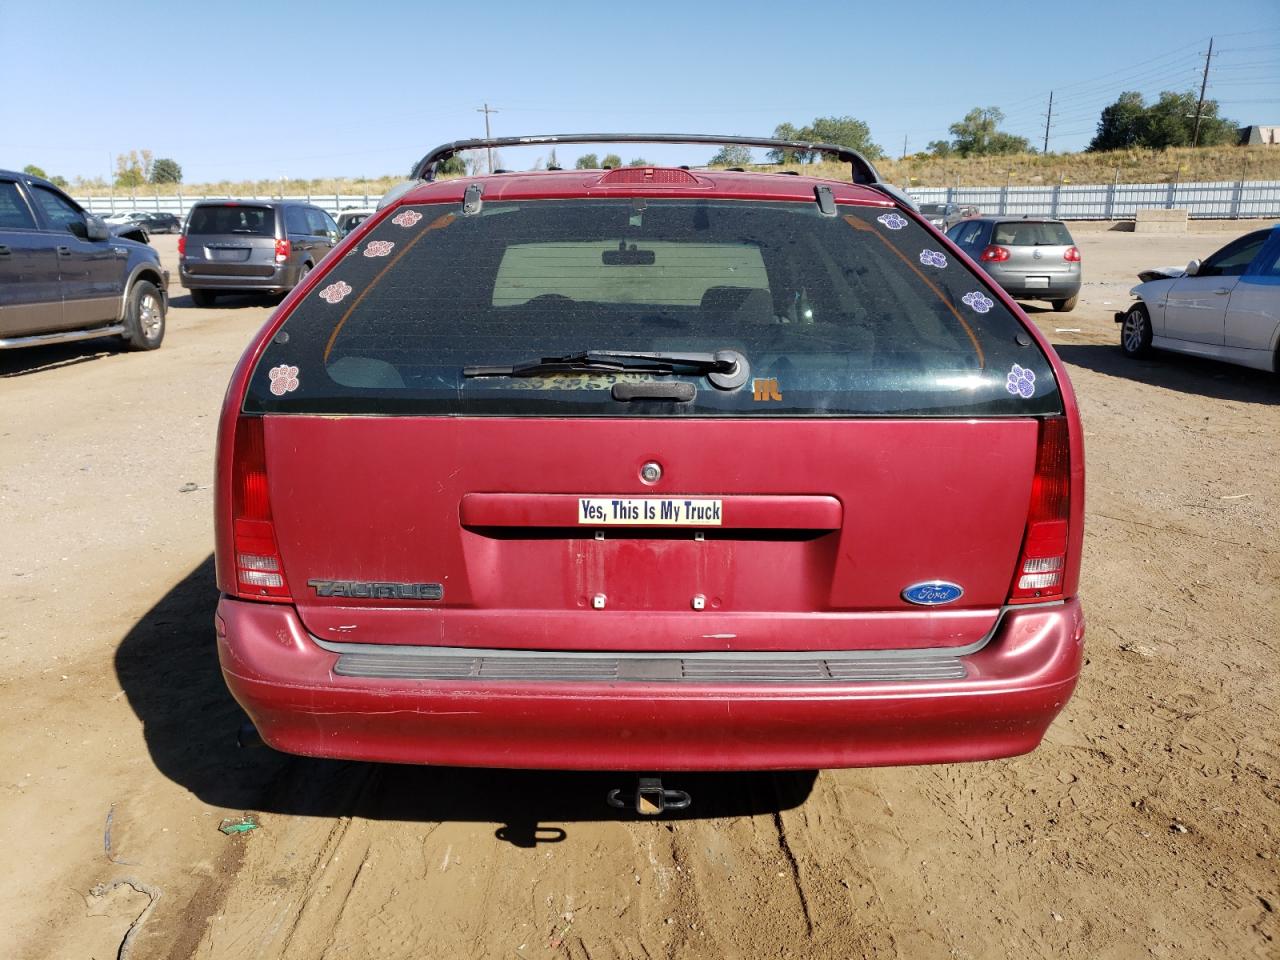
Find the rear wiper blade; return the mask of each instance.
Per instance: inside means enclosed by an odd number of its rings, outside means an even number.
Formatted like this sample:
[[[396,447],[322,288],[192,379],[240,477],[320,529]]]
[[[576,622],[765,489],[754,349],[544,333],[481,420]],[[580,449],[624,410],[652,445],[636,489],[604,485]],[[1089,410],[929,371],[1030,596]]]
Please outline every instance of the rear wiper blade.
[[[597,373],[617,373],[638,372],[666,375],[674,374],[677,368],[688,368],[707,375],[712,384],[722,389],[734,389],[744,383],[749,375],[749,368],[745,357],[737,351],[723,350],[712,353],[668,351],[644,352],[590,350],[577,353],[520,362],[512,365],[476,365],[463,367],[462,375],[466,378],[487,377],[529,377],[568,372]]]

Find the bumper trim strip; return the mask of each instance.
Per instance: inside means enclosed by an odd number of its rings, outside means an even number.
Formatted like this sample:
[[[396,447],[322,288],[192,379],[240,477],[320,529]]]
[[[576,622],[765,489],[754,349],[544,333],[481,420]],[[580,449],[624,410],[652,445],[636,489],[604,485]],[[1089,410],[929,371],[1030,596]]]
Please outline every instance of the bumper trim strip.
[[[902,657],[815,656],[808,658],[749,658],[731,654],[697,657],[658,655],[620,658],[612,655],[588,654],[532,657],[516,654],[442,652],[429,654],[384,651],[341,654],[333,668],[334,675],[357,678],[446,681],[588,682],[793,683],[843,683],[959,680],[967,675],[961,658],[945,655]]]

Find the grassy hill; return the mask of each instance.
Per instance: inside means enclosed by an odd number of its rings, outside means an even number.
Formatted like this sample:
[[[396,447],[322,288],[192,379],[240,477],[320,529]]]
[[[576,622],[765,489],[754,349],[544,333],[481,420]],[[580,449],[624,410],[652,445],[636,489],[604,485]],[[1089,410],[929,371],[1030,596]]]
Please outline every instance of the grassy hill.
[[[879,161],[877,165],[883,177],[895,184],[924,187],[965,185],[970,186],[1033,185],[1060,183],[1153,183],[1193,181],[1280,180],[1280,147],[1217,147],[1065,154],[1030,154],[995,157],[939,159],[925,154]],[[189,196],[237,196],[366,194],[377,198],[403,179],[395,175],[377,178],[337,178],[302,180],[225,181],[181,185],[180,193]],[[145,186],[134,191],[112,190],[101,182],[72,186],[74,196],[135,196],[141,200],[154,196],[172,196],[179,191],[171,186]],[[841,179],[848,178],[847,164],[817,163],[793,167],[804,174]],[[752,169],[777,170],[776,166],[758,165]]]

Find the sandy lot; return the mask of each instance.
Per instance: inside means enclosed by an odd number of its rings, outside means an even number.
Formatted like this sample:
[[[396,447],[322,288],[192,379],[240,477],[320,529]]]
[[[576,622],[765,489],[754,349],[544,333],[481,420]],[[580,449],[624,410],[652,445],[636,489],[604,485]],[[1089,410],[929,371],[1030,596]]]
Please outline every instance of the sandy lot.
[[[599,799],[618,777],[403,768],[305,760],[235,746],[240,713],[221,683],[213,650],[210,487],[213,428],[229,369],[271,305],[248,297],[198,311],[176,286],[165,347],[145,356],[80,344],[0,355],[0,837],[8,866],[0,882],[0,957],[112,959],[137,920],[131,960],[252,958],[557,957],[1237,958],[1278,956],[1280,885],[1280,536],[1280,385],[1274,377],[1190,358],[1123,359],[1112,317],[1139,267],[1204,256],[1230,238],[1221,232],[1171,237],[1079,231],[1089,284],[1074,314],[1035,313],[1068,364],[1082,404],[1088,448],[1088,525],[1083,590],[1089,622],[1088,663],[1078,693],[1035,754],[974,765],[685,779],[697,797],[696,817],[655,822],[615,818]],[[254,811],[263,827],[240,837],[220,834],[220,819]],[[154,242],[173,264],[173,237]]]

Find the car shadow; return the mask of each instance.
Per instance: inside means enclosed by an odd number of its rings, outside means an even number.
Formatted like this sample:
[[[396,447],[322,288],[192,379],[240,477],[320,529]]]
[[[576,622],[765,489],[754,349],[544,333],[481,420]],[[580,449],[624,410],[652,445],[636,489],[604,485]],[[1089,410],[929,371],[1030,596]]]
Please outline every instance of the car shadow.
[[[281,302],[283,295],[279,294],[245,293],[227,293],[218,295],[212,305],[205,307],[197,306],[189,294],[182,295],[170,298],[170,305],[185,308],[189,308],[197,310],[240,309],[252,307],[275,307]]]
[[[1280,377],[1275,374],[1209,359],[1164,351],[1155,351],[1146,358],[1132,359],[1124,355],[1119,344],[1055,344],[1054,348],[1064,362],[1110,376],[1132,380],[1180,392],[1246,403],[1269,405],[1280,404]]]
[[[13,378],[93,361],[114,355],[123,351],[125,344],[119,336],[107,336],[89,340],[0,351],[0,378]]]
[[[125,635],[115,654],[115,671],[128,701],[142,723],[146,745],[156,769],[212,806],[268,813],[322,817],[357,816],[376,820],[496,823],[495,838],[524,848],[566,839],[565,823],[635,819],[636,813],[608,806],[605,797],[614,788],[635,790],[636,773],[477,769],[407,766],[292,757],[263,746],[241,748],[236,735],[247,719],[223,683],[214,646],[213,619],[217,596],[210,556],[165,594]],[[663,775],[664,786],[687,791],[694,798],[689,810],[667,812],[667,819],[703,819],[771,813],[803,804],[815,784],[817,771],[744,773],[684,773]]]

